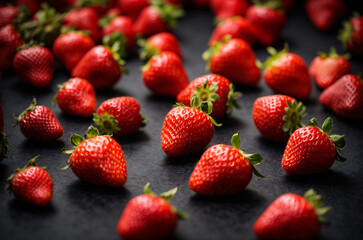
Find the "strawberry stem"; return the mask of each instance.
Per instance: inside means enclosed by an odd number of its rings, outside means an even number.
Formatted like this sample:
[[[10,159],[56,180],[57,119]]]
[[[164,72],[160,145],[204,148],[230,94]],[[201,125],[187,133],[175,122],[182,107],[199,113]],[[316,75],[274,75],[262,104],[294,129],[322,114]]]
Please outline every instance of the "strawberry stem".
[[[287,101],[286,100],[287,107],[284,109],[286,113],[287,114],[282,117],[285,122],[282,127],[283,131],[285,132],[289,132],[290,135],[297,129],[305,126],[301,121],[302,118],[306,116],[306,112],[305,114],[306,108],[301,101],[297,103],[295,100],[291,103]]]
[[[34,110],[37,104],[37,101],[35,97],[33,97],[31,104],[17,117],[16,118],[15,113],[13,116],[16,121],[13,125],[13,127],[16,127],[20,122],[23,117],[30,111]]]
[[[207,115],[210,119],[213,124],[218,127],[222,126],[222,124],[219,124],[215,121],[216,120],[209,115],[211,114],[213,109],[213,105],[211,101],[206,101],[200,102],[199,98],[196,96],[192,97],[191,98],[190,106],[198,109],[207,114]],[[180,106],[180,104],[178,103],[175,105]]]
[[[274,48],[270,46],[268,48],[267,46],[267,51],[271,56],[263,63],[258,63],[258,66],[262,69],[266,69],[273,66],[278,62],[280,58],[287,54],[289,50],[289,47],[287,43],[285,43],[284,46],[284,48],[279,52]]]
[[[93,119],[94,123],[98,126],[98,128],[102,135],[103,134],[112,134],[120,130],[120,129],[118,126],[119,122],[111,115],[106,112],[107,113],[105,113],[101,115],[97,115],[95,112],[93,115]]]

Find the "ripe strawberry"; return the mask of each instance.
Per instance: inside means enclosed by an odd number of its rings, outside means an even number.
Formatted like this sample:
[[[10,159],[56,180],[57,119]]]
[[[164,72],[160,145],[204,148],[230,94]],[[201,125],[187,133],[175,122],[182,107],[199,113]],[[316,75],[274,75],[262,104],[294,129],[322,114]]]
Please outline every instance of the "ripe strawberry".
[[[118,6],[121,10],[123,14],[130,17],[134,20],[136,20],[140,13],[143,9],[149,6],[149,0],[118,0]]]
[[[4,131],[4,124],[3,113],[1,103],[0,104],[0,163],[6,156],[7,150],[9,146],[7,139],[7,137]],[[1,73],[0,75],[0,80],[1,78]]]
[[[63,153],[71,153],[68,165],[63,170],[67,170],[70,166],[76,176],[85,182],[93,184],[114,187],[120,187],[124,185],[127,179],[127,168],[123,152],[119,144],[109,136],[103,135],[98,135],[98,130],[90,125],[86,134],[86,139],[83,139],[79,134],[73,134],[71,137],[71,143],[75,146],[75,150],[65,151]]]
[[[188,84],[188,77],[183,65],[180,59],[175,53],[167,51],[163,51],[158,55],[154,55],[147,63],[142,69],[142,77],[145,84],[151,91],[158,95],[168,96],[172,97],[176,97],[180,91],[184,89]]]
[[[230,114],[233,110],[233,107],[240,108],[240,107],[236,100],[238,98],[242,95],[240,92],[234,92],[234,88],[233,84],[229,82],[229,80],[219,75],[215,74],[209,74],[197,78],[193,80],[190,84],[179,93],[177,97],[177,102],[181,103],[187,106],[190,106],[190,102],[193,97],[198,97],[199,102],[210,101],[213,103],[213,110],[211,115],[214,119],[219,120],[223,118],[226,114]]]
[[[181,219],[185,219],[186,215],[178,210],[169,203],[170,198],[176,194],[178,188],[174,188],[158,196],[149,189],[150,183],[147,183],[144,188],[144,194],[135,197],[128,202],[121,216],[117,225],[117,234],[124,239],[128,239],[139,240],[143,239],[154,240],[164,239],[170,236],[174,231],[177,225],[178,218]]]
[[[340,41],[342,41],[344,47],[348,49],[348,51],[355,55],[359,56],[363,56],[363,16],[361,16],[357,13],[355,13],[351,19],[343,23],[343,27],[340,31],[338,37]]]
[[[48,49],[44,47],[38,46],[32,46],[23,49],[18,52],[15,56],[13,62],[13,67],[18,76],[25,81],[31,85],[39,89],[43,89],[49,87],[51,83],[53,77],[54,67],[54,61],[52,53]]]
[[[210,0],[209,4],[211,8],[217,19],[223,19],[236,16],[245,15],[245,13],[250,3],[248,0]]]
[[[307,66],[302,58],[296,54],[288,52],[288,47],[286,44],[282,51],[278,52],[273,47],[268,47],[267,50],[271,55],[264,64],[259,64],[260,68],[265,68],[264,77],[266,84],[273,90],[279,93],[283,94],[303,100],[309,98],[312,88],[312,86]]]
[[[19,11],[16,7],[12,6],[3,6],[5,7],[0,7],[0,28],[9,24],[12,24],[15,18]]]
[[[22,201],[26,202],[39,207],[44,207],[50,204],[52,198],[53,192],[53,182],[50,176],[44,169],[46,167],[37,167],[35,160],[40,156],[37,156],[29,161],[25,167],[21,169],[17,168],[14,174],[13,174],[6,180],[10,182],[5,188],[11,193],[13,193],[15,198]]]
[[[320,232],[321,224],[327,222],[322,216],[332,208],[324,206],[321,196],[316,194],[312,188],[305,193],[304,197],[291,193],[283,194],[268,206],[268,207],[257,220],[252,229],[259,239],[270,239],[289,240],[287,239],[301,240],[310,239],[314,237]]]
[[[263,177],[254,167],[253,165],[257,165],[262,162],[262,157],[258,154],[248,154],[243,150],[239,150],[240,141],[239,132],[232,136],[232,141],[231,139],[232,146],[221,144],[214,145],[207,149],[203,154],[201,158],[195,167],[189,181],[189,187],[195,192],[202,195],[206,195],[210,196],[219,195],[235,194],[243,190],[249,183],[252,177],[252,172],[259,177]]]
[[[13,117],[17,120],[14,126],[17,126],[20,122],[20,129],[24,136],[29,139],[33,140],[42,141],[51,141],[55,140],[59,138],[63,135],[63,130],[59,123],[57,119],[51,110],[46,107],[41,105],[37,105],[36,99],[34,97],[33,100],[29,107],[17,117]]]
[[[59,107],[64,113],[76,116],[85,117],[91,117],[96,109],[96,96],[95,91],[93,87],[87,80],[80,78],[71,78],[71,79],[59,86],[59,90],[57,94],[56,98],[53,99],[53,103],[57,103]]]
[[[112,8],[111,8],[107,10],[106,15],[107,16],[113,16],[111,15],[116,16],[121,16],[122,14],[122,13],[121,9],[120,9],[116,7]]]
[[[284,170],[290,174],[313,174],[322,172],[327,170],[331,167],[335,160],[340,161],[345,161],[346,159],[340,154],[340,150],[344,148],[345,142],[343,135],[330,135],[333,125],[333,120],[329,116],[323,123],[322,129],[318,128],[316,119],[314,118],[309,121],[309,126],[295,130],[288,141],[281,163]]]
[[[348,56],[342,56],[337,54],[335,48],[331,48],[330,53],[326,54],[327,53],[319,53],[319,56],[315,57],[312,62],[309,68],[309,73],[311,77],[313,77],[317,85],[321,88],[327,88],[344,75],[351,73],[351,66],[348,60],[347,61]]]
[[[261,135],[268,139],[272,141],[281,142],[286,142],[289,138],[293,131],[301,127],[306,126],[301,122],[301,118],[305,116],[305,106],[301,102],[297,103],[295,99],[291,97],[283,95],[272,95],[261,97],[256,99],[253,106],[252,117],[255,124]]]
[[[217,74],[221,75],[229,79],[232,83],[248,86],[256,86],[260,79],[261,74],[259,69],[256,64],[256,57],[250,45],[245,41],[241,39],[229,39],[229,35],[220,42],[216,43],[208,50],[204,52],[202,56],[204,60],[208,62],[207,68],[210,68],[211,72]]]
[[[363,82],[362,78],[352,74],[347,74],[349,75],[345,75],[339,79],[333,84],[322,92],[319,99],[320,103],[326,107],[331,110],[336,114],[341,117],[351,119],[363,119]]]
[[[17,48],[22,45],[24,44],[24,42],[21,38],[19,34],[15,29],[13,25],[9,25],[2,27],[0,30],[0,70],[8,70],[12,68],[12,66],[13,60],[17,52]]]

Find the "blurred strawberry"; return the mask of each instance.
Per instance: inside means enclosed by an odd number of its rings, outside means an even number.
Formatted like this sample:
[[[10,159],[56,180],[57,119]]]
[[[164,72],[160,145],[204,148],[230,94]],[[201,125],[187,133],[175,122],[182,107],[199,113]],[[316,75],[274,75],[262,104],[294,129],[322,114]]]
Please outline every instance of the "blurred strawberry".
[[[21,38],[19,34],[15,29],[16,28],[12,25],[8,25],[3,27],[0,29],[0,70],[8,70],[12,68],[13,64],[13,60],[17,52],[17,48],[20,46],[24,44],[24,42]]]
[[[217,19],[225,19],[231,17],[244,15],[247,9],[250,4],[250,1],[246,0],[210,0],[209,3],[211,9],[215,15]]]
[[[18,7],[20,6],[24,6],[24,5],[28,8],[29,12],[29,13],[32,17],[36,12],[40,10],[40,1],[36,0],[13,0],[14,5]]]
[[[136,20],[140,13],[143,9],[149,6],[150,0],[118,0],[118,6],[122,13],[130,17],[134,20]]]
[[[340,31],[338,37],[340,41],[342,41],[344,47],[348,49],[348,51],[357,56],[363,56],[363,16],[361,16],[357,13],[354,13],[352,18],[349,19],[351,20],[346,21],[343,23],[343,27]]]
[[[12,24],[13,22],[13,21],[18,13],[19,12],[17,8],[13,6],[2,6],[4,7],[0,7],[0,28],[8,24]]]

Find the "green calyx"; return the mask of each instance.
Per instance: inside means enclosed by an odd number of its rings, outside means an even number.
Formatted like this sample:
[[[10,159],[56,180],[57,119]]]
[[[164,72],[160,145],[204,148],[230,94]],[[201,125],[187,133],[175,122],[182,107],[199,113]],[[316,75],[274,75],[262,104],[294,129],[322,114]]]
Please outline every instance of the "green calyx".
[[[34,96],[33,99],[31,103],[18,117],[14,114],[13,116],[16,121],[13,125],[13,127],[16,127],[20,122],[23,117],[30,111],[34,110],[37,104],[36,98]]]
[[[345,146],[345,144],[344,135],[330,135],[330,133],[333,127],[333,121],[331,117],[328,117],[324,122],[322,126],[322,128],[319,128],[317,124],[317,120],[314,116],[309,122],[308,125],[317,128],[328,136],[332,141],[335,145],[337,154],[336,155],[336,159],[334,160],[338,161],[343,162],[347,160],[346,158],[341,155],[340,150],[342,150]]]
[[[110,50],[115,61],[119,64],[123,72],[124,70],[125,60],[121,59],[126,56],[127,52],[126,51],[126,40],[123,36],[123,34],[119,31],[106,35],[103,39],[103,45]]]
[[[198,109],[207,114],[213,124],[218,127],[222,126],[222,124],[218,124],[215,120],[215,119],[210,116],[213,110],[213,103],[210,101],[205,101],[201,102],[197,96],[193,96],[195,97],[191,97],[191,99],[190,106]]]
[[[211,69],[210,68],[210,62],[213,55],[218,55],[219,52],[222,46],[231,39],[231,35],[225,35],[222,40],[213,44],[211,47],[202,53],[202,59],[207,62],[206,69],[207,70]]]
[[[6,134],[4,132],[0,132],[0,162],[5,158],[7,158],[6,153],[7,155],[7,151],[10,145],[9,145]]]
[[[143,128],[147,126],[147,119],[145,115],[140,116],[142,117],[142,123],[141,127]]]
[[[143,60],[147,60],[151,58],[155,55],[160,55],[161,53],[159,49],[157,48],[156,48],[150,44],[148,44],[146,39],[140,38],[137,41],[137,43],[141,48],[142,49],[139,54],[140,59]]]
[[[31,17],[30,14],[28,7],[26,5],[22,5],[18,7],[18,12],[13,21],[13,23],[16,29],[20,29],[18,28]]]
[[[169,25],[170,28],[172,29],[176,27],[178,23],[178,19],[184,16],[185,14],[184,10],[181,8],[175,5],[166,3],[166,1],[164,0],[152,0],[151,2],[151,6],[155,7],[157,10],[162,20]]]
[[[208,101],[213,102],[219,99],[219,95],[215,93],[218,91],[218,85],[214,83],[209,84],[208,80],[206,80],[203,85],[202,87],[198,86],[197,86],[195,91],[194,92],[191,96],[191,98],[195,98],[194,97],[198,98],[198,101],[201,102]]]
[[[305,113],[306,109],[302,102],[298,102],[298,104],[295,100],[291,103],[287,101],[286,100],[287,107],[284,109],[286,113],[287,114],[282,117],[285,122],[282,127],[283,132],[287,132],[291,135],[296,129],[306,126],[301,122],[301,119],[305,117],[307,114]]]
[[[90,36],[91,33],[90,30],[82,30],[78,29],[78,30],[73,26],[67,26],[63,25],[61,28],[60,34],[76,33],[81,34],[88,36]]]
[[[106,4],[110,1],[108,0],[78,0],[74,6],[73,8],[79,8],[88,7],[99,6],[104,7],[108,5]]]
[[[105,134],[109,135],[114,133],[120,130],[120,129],[118,126],[119,122],[111,115],[106,112],[107,113],[105,113],[101,115],[97,115],[95,112],[93,115],[93,120],[94,122],[97,126],[101,134]]]
[[[349,20],[343,21],[342,26],[338,33],[338,40],[342,42],[344,48],[346,48],[348,42],[352,41],[352,36],[354,32],[354,29],[350,22],[350,18]],[[361,15],[357,12],[354,12],[352,18],[358,17]]]
[[[255,175],[259,177],[264,178],[264,177],[254,166],[259,164],[261,163],[263,159],[261,155],[256,153],[252,154],[247,154],[244,150],[240,149],[240,139],[239,132],[238,132],[232,136],[231,141],[232,146],[238,150],[244,157],[248,159],[251,164],[252,170]]]
[[[241,107],[236,100],[241,97],[242,97],[242,93],[240,92],[235,92],[234,87],[234,86],[231,82],[230,84],[230,89],[228,95],[227,102],[226,104],[227,108],[226,112],[228,115],[232,113],[233,109],[234,108],[241,109]]]
[[[109,25],[113,19],[117,17],[116,15],[110,14],[112,15],[107,15],[99,20],[98,23],[99,26],[103,28]]]
[[[349,60],[351,56],[350,55],[349,53],[343,55],[339,55],[336,51],[337,50],[333,47],[331,47],[329,53],[325,53],[320,51],[318,53],[319,56],[324,59],[329,58],[336,58],[342,56],[348,60]]]
[[[278,10],[282,10],[284,9],[283,6],[282,2],[278,0],[267,0],[269,1],[263,0],[253,0],[253,4],[261,7],[270,8]]]
[[[325,214],[332,209],[331,208],[330,206],[324,206],[323,207],[324,203],[321,196],[317,194],[316,193],[313,189],[309,189],[304,195],[304,198],[314,206],[315,211],[318,216],[319,222],[323,224],[327,224],[329,222],[322,216]]]
[[[267,51],[271,56],[263,63],[258,60],[256,60],[256,65],[261,69],[266,69],[273,66],[278,62],[280,58],[287,54],[289,50],[288,44],[286,42],[284,45],[284,48],[279,52],[274,48],[270,46],[268,48],[267,46]]]

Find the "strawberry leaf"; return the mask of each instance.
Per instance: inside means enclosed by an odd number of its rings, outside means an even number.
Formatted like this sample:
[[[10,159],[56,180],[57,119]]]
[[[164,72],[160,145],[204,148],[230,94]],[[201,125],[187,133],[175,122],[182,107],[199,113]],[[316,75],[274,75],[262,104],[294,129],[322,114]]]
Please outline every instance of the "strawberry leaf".
[[[309,189],[304,195],[304,198],[311,203],[314,207],[316,214],[318,215],[319,221],[320,222],[324,224],[328,223],[328,221],[327,220],[323,218],[323,215],[327,213],[327,212],[331,210],[331,207],[327,206],[323,207],[324,203],[321,196],[317,194],[316,193],[313,189]]]
[[[70,139],[73,146],[77,146],[85,139],[81,138],[83,137],[77,134],[72,134],[71,137],[71,139]]]
[[[234,107],[235,108],[239,109],[242,107],[238,104],[237,99],[239,98],[243,95],[242,94],[241,92],[235,92],[234,90],[234,86],[231,82],[230,85],[230,89],[228,95],[227,103],[226,104],[227,108],[226,112],[228,115],[232,113]]]
[[[331,135],[330,138],[338,149],[342,149],[346,146],[345,145],[344,135],[339,135],[333,134],[335,135]]]
[[[90,139],[95,137],[99,135],[99,130],[91,125],[92,126],[89,126],[87,130],[86,135],[85,135],[87,139]]]
[[[324,122],[322,126],[322,128],[323,132],[327,134],[328,135],[329,135],[333,127],[333,122],[331,118],[332,117],[328,117]]]
[[[239,132],[238,132],[234,134],[231,139],[231,143],[233,147],[239,150],[240,143],[240,139]]]
[[[173,197],[177,192],[178,188],[176,187],[172,189],[171,189],[166,192],[160,194],[160,198],[161,197],[167,201],[169,201],[171,197]]]
[[[106,112],[107,113],[105,113],[101,115],[97,115],[95,112],[93,115],[93,120],[96,125],[97,125],[99,130],[101,134],[112,134],[120,130],[120,129],[118,126],[119,122],[111,115]]]

